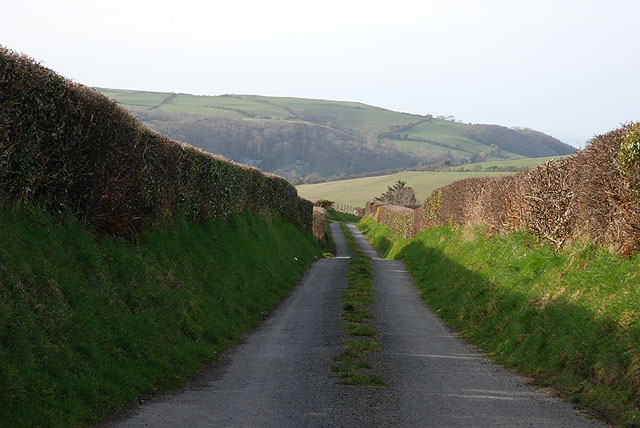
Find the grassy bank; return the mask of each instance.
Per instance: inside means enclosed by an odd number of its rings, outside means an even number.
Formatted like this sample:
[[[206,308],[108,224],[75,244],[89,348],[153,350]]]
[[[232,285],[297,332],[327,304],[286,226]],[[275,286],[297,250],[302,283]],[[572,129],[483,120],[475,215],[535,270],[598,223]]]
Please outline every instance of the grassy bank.
[[[425,230],[412,239],[396,239],[389,230],[368,216],[359,225],[375,245],[391,258],[402,259],[410,271],[423,298],[440,317],[472,343],[478,345],[499,362],[534,377],[540,385],[553,386],[564,396],[614,425],[632,427],[640,426],[640,292],[638,286],[638,256],[627,259],[612,255],[604,249],[584,244],[577,244],[557,254],[550,246],[539,244],[531,235],[521,232],[500,236],[489,237],[480,229],[457,229],[446,226]]]
[[[34,208],[15,210],[0,206],[0,370],[0,419],[3,427],[65,427],[97,421],[140,396],[177,386],[232,343],[281,299],[320,251],[314,237],[277,218],[247,216],[234,218],[229,223],[213,222],[198,224],[180,219],[163,229],[147,233],[135,243],[108,237],[98,238],[70,217],[61,224],[42,211]]]

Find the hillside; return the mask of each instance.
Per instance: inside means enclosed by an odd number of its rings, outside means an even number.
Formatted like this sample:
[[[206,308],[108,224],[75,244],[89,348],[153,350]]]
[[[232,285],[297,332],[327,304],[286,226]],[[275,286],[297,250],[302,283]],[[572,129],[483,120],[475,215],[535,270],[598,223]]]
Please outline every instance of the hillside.
[[[473,125],[468,129],[467,134],[470,138],[485,144],[494,144],[502,150],[509,151],[527,157],[537,157],[552,156],[560,154],[570,154],[576,150],[568,150],[567,145],[556,139],[536,131],[528,129],[511,129],[494,125]]]
[[[571,154],[575,149],[547,135],[527,129],[512,129],[494,125],[472,125],[445,119],[398,112],[354,102],[244,95],[203,96],[97,88],[100,92],[114,99],[153,129],[172,138],[184,141],[201,148],[282,176],[295,183],[310,183],[412,169],[425,169],[428,165],[451,164]]]

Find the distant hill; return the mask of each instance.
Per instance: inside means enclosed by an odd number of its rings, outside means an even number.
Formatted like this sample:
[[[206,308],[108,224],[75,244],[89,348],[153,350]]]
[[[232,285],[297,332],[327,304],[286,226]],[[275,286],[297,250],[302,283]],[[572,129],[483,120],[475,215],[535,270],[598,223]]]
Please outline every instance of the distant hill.
[[[445,119],[398,112],[354,102],[245,95],[201,96],[182,94],[106,89],[97,89],[131,111],[147,125],[158,132],[236,161],[251,164],[265,171],[281,175],[295,183],[309,183],[412,169],[421,169],[438,164],[462,164],[474,162],[570,154],[576,150],[548,135],[528,129],[512,129],[496,125],[472,125]]]
[[[571,146],[556,139],[540,132],[528,129],[512,129],[495,125],[473,125],[467,132],[468,137],[485,144],[494,144],[501,149],[527,157],[541,157],[559,155],[564,155],[573,153],[577,150]]]
[[[141,112],[137,116],[159,132],[178,140],[184,141],[212,153],[221,154],[226,157],[296,181],[318,182],[327,177],[343,178],[365,174],[376,171],[410,168],[417,165],[417,158],[393,145],[379,142],[376,138],[369,139],[344,132],[334,128],[302,121],[282,120],[224,118],[218,117],[206,118],[183,115]]]

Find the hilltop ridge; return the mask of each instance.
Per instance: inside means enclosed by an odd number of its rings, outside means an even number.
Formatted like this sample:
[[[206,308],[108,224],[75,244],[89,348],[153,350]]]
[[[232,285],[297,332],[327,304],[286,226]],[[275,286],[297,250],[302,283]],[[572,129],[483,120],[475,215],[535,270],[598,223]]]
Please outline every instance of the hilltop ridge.
[[[456,164],[528,157],[557,156],[576,152],[574,148],[550,136],[534,130],[510,128],[497,125],[465,124],[444,116],[421,115],[398,112],[357,102],[249,95],[200,96],[183,94],[96,88],[132,112],[147,125],[158,132],[236,161],[246,163],[286,178],[294,183],[309,183],[414,169],[425,169],[438,164]]]

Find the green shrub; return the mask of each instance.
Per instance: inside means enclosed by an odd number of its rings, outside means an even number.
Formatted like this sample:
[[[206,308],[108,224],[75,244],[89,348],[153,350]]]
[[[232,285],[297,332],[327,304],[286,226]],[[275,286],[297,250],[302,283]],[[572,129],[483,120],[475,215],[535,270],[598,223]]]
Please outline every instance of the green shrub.
[[[334,203],[333,201],[330,201],[326,199],[318,199],[315,205],[322,208],[329,209],[333,207]]]
[[[622,138],[620,152],[618,156],[618,161],[621,171],[627,178],[631,178],[630,176],[633,170],[636,170],[640,159],[640,122],[637,122],[629,127]],[[637,187],[638,183],[637,180],[634,180],[633,184]]]
[[[423,206],[427,219],[434,220],[438,218],[438,214],[442,204],[442,190],[438,189],[431,194],[426,200]]]

